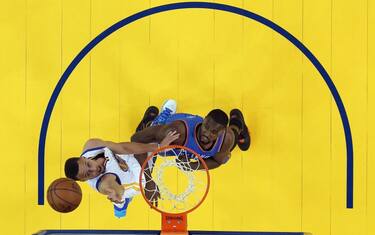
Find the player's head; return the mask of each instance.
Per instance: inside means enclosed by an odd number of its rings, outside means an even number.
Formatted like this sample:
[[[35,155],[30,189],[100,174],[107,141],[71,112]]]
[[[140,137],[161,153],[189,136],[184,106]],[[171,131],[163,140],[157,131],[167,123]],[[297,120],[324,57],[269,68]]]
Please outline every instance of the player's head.
[[[219,109],[215,109],[211,111],[210,111],[206,117],[204,119],[201,128],[199,136],[199,141],[204,144],[206,144],[216,140],[219,135],[224,131],[228,123],[228,117],[226,113]]]
[[[66,160],[65,165],[65,173],[66,177],[70,178],[75,180],[84,181],[95,178],[105,171],[104,167],[94,160],[85,158],[83,157],[73,157]]]

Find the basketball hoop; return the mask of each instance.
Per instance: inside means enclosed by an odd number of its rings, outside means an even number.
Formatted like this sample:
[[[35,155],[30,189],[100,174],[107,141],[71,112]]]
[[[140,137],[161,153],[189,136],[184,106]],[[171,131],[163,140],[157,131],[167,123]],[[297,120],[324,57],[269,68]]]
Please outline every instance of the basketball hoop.
[[[143,164],[139,180],[142,195],[151,208],[161,213],[162,217],[162,225],[161,234],[173,233],[183,234],[187,234],[187,214],[199,207],[205,199],[208,193],[210,182],[209,172],[205,161],[194,151],[186,147],[177,145],[173,145],[163,147],[158,149],[149,156]],[[157,200],[157,207],[156,204],[155,197]]]

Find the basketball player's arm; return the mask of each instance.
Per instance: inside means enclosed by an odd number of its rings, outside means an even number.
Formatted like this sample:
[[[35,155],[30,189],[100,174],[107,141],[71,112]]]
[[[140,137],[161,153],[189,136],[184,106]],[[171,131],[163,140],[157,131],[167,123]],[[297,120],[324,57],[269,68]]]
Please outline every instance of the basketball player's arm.
[[[210,157],[210,158],[203,159],[207,166],[207,167],[209,170],[214,169],[220,166],[223,163],[218,162],[214,157]],[[205,169],[203,165],[202,165],[199,161],[189,162],[190,168],[195,169],[201,170]]]
[[[144,129],[141,131],[137,132],[131,137],[131,141],[133,142],[144,143],[150,143],[154,142],[159,143],[166,137],[169,132],[173,131],[177,131],[177,133],[181,133],[180,126],[178,122],[174,122],[166,125],[152,126]]]
[[[157,133],[160,132],[161,129],[163,129],[164,125],[160,125],[158,126],[152,126],[145,128],[142,130],[133,134],[133,136],[131,136],[131,142],[146,143],[158,142],[156,140]]]
[[[99,184],[98,189],[99,192],[105,195],[107,195],[107,198],[111,201],[117,203],[121,203],[122,201],[122,197],[124,192],[124,188],[116,181],[116,176],[112,174],[107,174],[103,176]]]
[[[157,144],[150,144],[130,142],[123,142],[117,143],[110,141],[106,141],[99,139],[91,139],[85,144],[84,151],[90,149],[101,146],[102,147],[107,147],[112,151],[117,154],[140,154],[150,152],[152,152],[158,149],[159,145]],[[174,132],[170,132],[166,134],[166,135],[160,142],[160,146],[164,146],[168,145],[175,140],[179,138],[179,134],[177,134]]]
[[[233,131],[229,128],[227,128],[227,132],[226,132],[222,146],[219,152],[216,153],[213,157],[213,159],[221,165],[224,164],[230,159],[231,155],[231,147],[233,146],[235,139]]]
[[[227,153],[223,152],[219,152],[213,157],[203,159],[207,166],[207,167],[209,170],[217,168],[226,162],[225,159],[229,159]],[[204,169],[204,166],[197,161],[198,162],[192,162],[189,164],[192,169],[197,169],[201,170]],[[222,160],[223,158],[224,160]],[[230,152],[229,153],[230,155]]]

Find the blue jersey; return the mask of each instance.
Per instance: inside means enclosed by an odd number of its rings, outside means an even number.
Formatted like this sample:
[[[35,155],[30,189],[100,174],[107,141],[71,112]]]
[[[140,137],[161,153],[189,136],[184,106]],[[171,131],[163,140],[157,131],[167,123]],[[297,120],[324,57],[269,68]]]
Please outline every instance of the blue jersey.
[[[195,115],[180,113],[176,113],[178,114],[173,114],[166,120],[165,124],[169,124],[175,121],[181,121],[185,124],[186,136],[183,146],[187,147],[193,150],[197,153],[203,158],[208,158],[213,156],[220,151],[222,144],[224,139],[225,133],[219,135],[216,141],[210,149],[206,151],[199,145],[198,140],[196,135],[198,126],[203,122],[203,118],[199,116]],[[172,152],[167,152],[167,155],[175,154]],[[192,155],[188,157],[193,157]]]

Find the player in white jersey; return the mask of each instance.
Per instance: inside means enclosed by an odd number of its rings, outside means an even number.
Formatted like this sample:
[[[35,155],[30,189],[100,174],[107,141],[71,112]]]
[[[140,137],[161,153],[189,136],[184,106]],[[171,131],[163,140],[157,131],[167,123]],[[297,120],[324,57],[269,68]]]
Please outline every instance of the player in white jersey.
[[[115,210],[124,212],[131,198],[140,193],[139,184],[139,175],[141,170],[141,166],[145,159],[144,155],[133,155],[143,153],[152,152],[156,150],[160,147],[168,145],[180,136],[174,132],[170,132],[168,136],[159,144],[148,144],[124,142],[120,143],[116,143],[109,141],[104,141],[100,139],[91,139],[86,142],[82,156],[70,158],[65,162],[65,175],[69,178],[81,181],[87,181],[92,188],[107,196],[108,199],[115,203]],[[142,185],[148,188],[152,188],[156,185]],[[119,217],[123,216],[115,215]]]
[[[107,195],[107,198],[115,204],[115,215],[118,217],[124,217],[126,210],[128,204],[134,196],[140,193],[139,180],[139,176],[141,171],[141,167],[146,157],[143,153],[152,152],[163,146],[167,146],[175,140],[179,138],[179,134],[174,131],[169,133],[159,144],[147,144],[128,142],[115,143],[110,141],[104,141],[100,139],[91,139],[87,141],[84,147],[83,152],[80,157],[75,157],[68,159],[65,163],[65,175],[69,178],[81,181],[87,181],[92,188],[103,194]],[[148,184],[142,186],[146,188],[153,188],[157,186]],[[156,195],[149,194],[146,192],[146,196],[151,198]],[[174,106],[174,113],[176,108]]]

